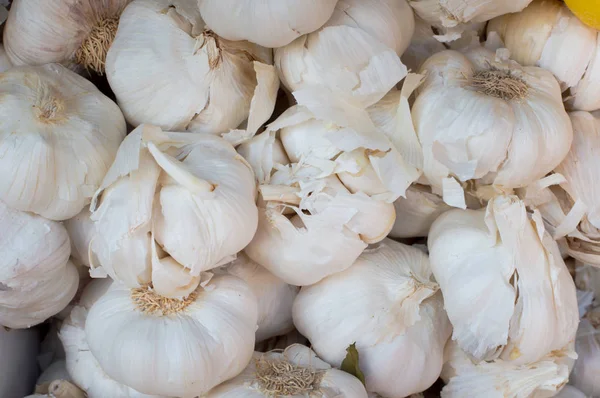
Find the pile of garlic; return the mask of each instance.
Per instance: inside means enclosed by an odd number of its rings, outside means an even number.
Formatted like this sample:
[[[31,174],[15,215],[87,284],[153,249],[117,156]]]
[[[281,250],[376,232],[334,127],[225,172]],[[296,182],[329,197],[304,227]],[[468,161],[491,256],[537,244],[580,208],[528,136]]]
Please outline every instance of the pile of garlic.
[[[31,0],[0,1],[0,22],[4,27],[0,49],[0,328],[0,354],[7,364],[0,372],[0,397],[93,398],[321,398],[488,397],[527,398],[600,396],[600,196],[597,161],[600,156],[599,33],[579,20],[561,0]]]

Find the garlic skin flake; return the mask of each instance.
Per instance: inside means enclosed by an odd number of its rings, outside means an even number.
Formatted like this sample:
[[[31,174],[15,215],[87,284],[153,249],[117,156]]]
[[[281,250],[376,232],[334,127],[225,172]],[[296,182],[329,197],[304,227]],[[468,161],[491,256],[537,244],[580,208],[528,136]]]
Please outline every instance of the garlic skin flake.
[[[123,286],[113,286],[90,308],[85,325],[86,340],[92,353],[106,373],[115,380],[147,394],[187,397],[202,395],[212,388],[242,372],[252,358],[258,314],[256,298],[248,285],[238,278],[227,275],[206,275],[206,279],[200,287],[183,300],[162,298],[148,286],[130,290]]]
[[[451,210],[441,215],[432,225],[428,239],[431,267],[444,297],[444,305],[453,328],[453,338],[461,349],[476,361],[500,359],[518,365],[536,362],[553,351],[562,350],[574,340],[578,322],[578,308],[574,283],[562,259],[557,245],[545,230],[541,217],[536,211],[530,219],[524,203],[514,196],[498,196],[489,202],[486,210]]]
[[[51,63],[59,63],[75,71],[89,70],[103,75],[106,53],[115,35],[121,13],[131,0],[86,0],[75,2],[68,0],[57,0],[49,2],[45,0],[13,0],[3,34],[4,46],[13,65],[41,65]]]
[[[500,58],[501,49],[496,56],[487,49],[479,47],[469,50],[464,54],[451,50],[436,53],[425,62],[420,73],[428,75],[419,89],[412,111],[412,115],[418,137],[423,148],[424,164],[424,174],[436,194],[442,194],[445,179],[452,175],[462,182],[474,179],[480,185],[493,185],[499,191],[526,186],[541,178],[556,167],[566,155],[572,140],[572,125],[563,106],[559,85],[549,71],[535,67],[522,67],[514,62]]]
[[[414,28],[414,18],[410,9],[405,0],[364,1],[360,0],[339,0],[331,18],[321,29],[300,37],[289,44],[275,50],[275,64],[279,77],[286,88],[292,92],[309,87],[319,87],[353,96],[365,107],[373,104],[379,100],[402,79],[406,76],[407,70],[399,58],[409,44]]]
[[[272,51],[248,42],[224,40],[205,27],[195,0],[134,0],[122,14],[117,34],[107,56],[106,71],[109,83],[128,122],[134,126],[146,123],[157,125],[168,131],[188,131],[221,134],[237,127],[249,117],[254,94],[261,95],[257,92],[263,70],[277,83],[270,88],[272,104],[257,103],[258,108],[270,107],[265,118],[258,125],[267,120],[273,109],[278,85],[274,68],[268,64],[272,64]]]
[[[258,301],[258,329],[256,332],[256,341],[260,342],[272,337],[286,334],[294,329],[292,317],[292,308],[293,302],[300,288],[289,285],[281,280],[257,263],[253,261],[244,253],[240,252],[237,256],[236,260],[222,267],[226,273],[244,280],[252,290]]]
[[[76,293],[79,281],[77,269],[69,260],[70,246],[68,235],[64,227],[59,223],[45,219],[39,216],[9,208],[6,204],[0,202],[0,250],[3,254],[0,259],[0,325],[11,328],[27,328],[40,323],[59,312],[67,306]]]
[[[327,363],[318,358],[314,352],[306,346],[294,343],[282,351],[278,350],[265,353],[255,352],[249,364],[241,374],[215,388],[203,397],[208,398],[260,398],[278,396],[283,396],[291,398],[303,398],[308,396],[316,398],[332,398],[336,397],[353,398],[367,398],[367,393],[360,380],[343,371],[333,368]]]
[[[250,242],[256,230],[258,217],[255,201],[256,187],[252,169],[227,141],[214,135],[195,133],[164,132],[156,126],[141,125],[126,137],[91,206],[92,218],[96,226],[96,234],[91,241],[91,250],[98,260],[100,266],[114,279],[131,288],[138,287],[152,282],[157,293],[165,297],[182,298],[194,291],[200,282],[200,273],[227,263]]]
[[[234,0],[203,0],[199,3],[202,17],[208,26],[217,34],[225,39],[234,41],[245,40],[266,47],[272,48],[285,46],[302,35],[310,33],[320,28],[331,16],[338,0],[269,0],[261,2],[241,2]]]
[[[117,105],[104,95],[89,81],[58,64],[15,67],[3,73],[0,82],[0,165],[2,172],[0,179],[0,199],[14,209],[32,212],[52,220],[64,220],[76,215],[88,203],[107,171],[126,132],[125,121]]]
[[[294,304],[293,310],[294,322],[299,332],[309,339],[314,350],[322,359],[334,366],[339,367],[346,355],[346,348],[355,341],[360,357],[360,366],[365,376],[368,390],[389,398],[398,398],[423,391],[433,384],[438,377],[442,368],[444,346],[451,333],[451,327],[443,308],[444,304],[437,284],[433,280],[427,256],[418,249],[387,239],[364,251],[353,266],[344,271],[328,277],[316,284],[302,288]]]

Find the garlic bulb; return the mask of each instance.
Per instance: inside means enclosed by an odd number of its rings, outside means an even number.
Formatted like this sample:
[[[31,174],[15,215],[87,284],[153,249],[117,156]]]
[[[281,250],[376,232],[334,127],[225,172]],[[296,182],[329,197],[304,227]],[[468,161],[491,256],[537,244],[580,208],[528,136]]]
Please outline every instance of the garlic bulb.
[[[93,304],[111,288],[112,282],[109,278],[93,280],[85,289],[80,300],[62,326],[59,335],[66,353],[66,368],[75,384],[85,391],[89,398],[119,397],[128,398],[167,398],[163,396],[144,394],[114,380],[106,374],[90,350],[86,337],[85,325],[88,313]]]
[[[600,63],[597,59],[600,55],[597,50],[599,45],[597,31],[581,22],[568,8],[564,3],[557,0],[534,0],[529,6],[519,13],[505,15],[492,20],[487,27],[488,33],[495,32],[499,34],[512,58],[524,66],[539,66],[552,72],[561,84],[563,91],[571,87],[571,103],[574,109],[592,111],[600,108],[600,97],[597,80],[600,72]]]
[[[429,233],[428,242],[432,270],[444,296],[444,305],[453,328],[453,339],[463,351],[477,361],[500,359],[517,365],[534,363],[551,352],[564,349],[574,339],[578,322],[578,310],[574,283],[560,255],[557,245],[545,230],[539,212],[528,216],[524,203],[514,196],[498,196],[489,202],[485,210],[451,210],[441,215],[433,224]]]
[[[63,226],[59,223],[47,220],[39,216],[11,209],[0,201],[0,250],[3,254],[0,259],[0,325],[12,328],[27,328],[40,323],[57,313],[67,306],[76,293],[79,279],[75,266],[69,261],[70,245],[67,233]]]
[[[117,34],[107,56],[106,71],[110,85],[128,122],[134,126],[146,123],[158,125],[166,130],[223,133],[235,128],[248,118],[252,108],[262,115],[258,126],[268,119],[274,107],[278,84],[274,68],[268,64],[272,63],[271,50],[246,42],[229,41],[219,37],[205,27],[195,0],[134,0],[122,14]]]
[[[331,16],[338,0],[270,0],[262,2],[239,2],[235,0],[224,1],[220,0],[203,0],[199,3],[202,17],[208,26],[217,34],[225,39],[234,41],[245,40],[267,47],[280,47],[288,44],[300,36],[314,31],[320,28]]]
[[[92,239],[97,231],[94,223],[91,219],[91,213],[87,205],[81,212],[74,217],[67,220],[63,223],[68,233],[71,244],[71,256],[77,261],[87,267],[91,266],[89,259],[90,254],[89,250]]]
[[[441,398],[483,397],[498,398],[510,397],[521,398],[544,398],[556,396],[558,390],[569,381],[569,373],[573,366],[574,356],[571,343],[569,349],[554,351],[533,363],[518,365],[510,361],[499,359],[477,363],[472,362],[468,355],[460,350],[455,341],[450,341],[446,347],[445,352],[446,362],[441,376],[447,384],[442,390]]]
[[[7,55],[3,45],[0,44],[0,73],[4,72],[12,67],[12,64],[10,60]]]
[[[89,70],[103,75],[106,55],[117,30],[121,13],[131,0],[109,0],[100,2],[93,0],[86,0],[75,2],[68,0],[57,0],[49,2],[44,0],[13,0],[3,35],[4,44],[9,58],[14,65],[41,65],[51,63],[60,63],[74,70]]]
[[[415,184],[409,187],[406,192],[406,197],[400,197],[394,203],[396,214],[396,221],[388,236],[395,238],[402,238],[423,237],[427,236],[430,228],[434,221],[443,213],[451,208],[449,205],[445,204],[440,196],[432,193],[429,187],[423,185]]]
[[[442,298],[433,279],[427,256],[419,250],[388,239],[364,251],[352,267],[329,277],[316,284],[302,288],[294,304],[293,310],[294,322],[299,332],[307,337],[316,353],[324,360],[334,366],[339,366],[346,355],[346,348],[355,342],[360,356],[360,367],[364,374],[368,390],[389,398],[397,398],[423,391],[433,384],[438,377],[442,367],[444,346],[451,333],[451,328],[443,308]]]
[[[450,41],[455,40],[461,37],[461,33],[468,29],[469,24],[476,23],[485,22],[493,18],[504,14],[515,13],[524,9],[533,0],[513,0],[509,1],[503,0],[408,0],[410,4],[418,16],[430,24],[435,26],[442,30],[443,36],[439,37],[441,41]]]
[[[38,372],[36,364],[36,357],[39,347],[40,334],[38,329],[18,330],[13,330],[0,327],[0,353],[3,362],[2,371],[0,378],[0,396],[5,397],[24,397],[30,392],[36,380]]]
[[[217,385],[237,375],[244,370],[252,357],[257,323],[257,301],[250,287],[240,279],[229,275],[212,276],[207,274],[201,285],[183,300],[164,298],[148,287],[131,289],[115,284],[92,306],[85,322],[85,334],[90,350],[108,376],[145,394],[185,397],[202,395]]]
[[[126,132],[125,121],[117,105],[99,91],[93,84],[58,64],[49,64],[37,67],[26,66],[13,68],[3,73],[0,83],[0,91],[3,95],[0,104],[0,151],[3,155],[0,159],[0,167],[3,171],[0,181],[0,199],[14,209],[33,212],[53,220],[63,220],[78,214],[90,200],[115,156],[118,147]]]
[[[272,274],[266,269],[250,259],[242,252],[238,254],[237,259],[223,267],[226,272],[243,280],[249,285],[258,300],[258,329],[256,332],[256,341],[259,342],[275,336],[279,336],[290,332],[294,327],[292,319],[292,306],[299,289],[289,285]]]
[[[156,292],[162,296],[180,298],[187,296],[199,286],[201,272],[227,263],[251,241],[257,226],[257,210],[255,202],[256,186],[251,168],[229,143],[216,136],[205,134],[163,132],[156,126],[142,125],[127,136],[91,205],[92,218],[96,226],[96,234],[92,240],[91,249],[99,264],[92,264],[92,269],[100,266],[115,280],[120,281],[132,288],[152,282]]]
[[[339,0],[329,21],[320,29],[314,32],[300,37],[289,44],[275,50],[275,66],[282,82],[291,92],[310,87],[319,87],[352,96],[365,107],[373,104],[379,100],[403,78],[408,71],[398,58],[408,46],[414,30],[414,18],[406,0]]]
[[[407,67],[409,71],[417,72],[425,61],[432,55],[446,49],[443,43],[436,39],[432,26],[427,22],[415,15],[415,31],[409,46],[401,56],[401,60]]]
[[[578,355],[575,365],[571,374],[571,383],[588,396],[598,396],[600,393],[600,381],[597,376],[600,369],[600,333],[599,329],[600,323],[600,308],[595,308],[587,313],[586,317],[581,320],[577,334],[575,349]]]
[[[586,395],[582,392],[576,388],[570,385],[565,385],[560,391],[557,395],[554,396],[557,398],[586,398]]]
[[[278,350],[265,353],[255,352],[249,364],[241,374],[210,391],[204,398],[259,398],[281,396],[292,398],[312,397],[317,398],[339,397],[350,398],[368,398],[365,388],[357,378],[343,371],[333,368],[327,363],[318,358],[314,352],[305,345],[295,344],[288,347],[282,352]]]
[[[451,50],[436,53],[426,61],[421,72],[428,76],[420,88],[412,110],[413,121],[423,149],[424,163],[424,174],[436,194],[442,194],[450,177],[454,176],[463,182],[474,179],[481,185],[491,184],[500,191],[525,186],[544,176],[558,165],[567,154],[572,138],[572,126],[563,106],[559,86],[550,72],[536,67],[522,67],[515,63],[504,59],[502,49],[495,55],[489,50],[480,47],[469,50],[464,54]]]

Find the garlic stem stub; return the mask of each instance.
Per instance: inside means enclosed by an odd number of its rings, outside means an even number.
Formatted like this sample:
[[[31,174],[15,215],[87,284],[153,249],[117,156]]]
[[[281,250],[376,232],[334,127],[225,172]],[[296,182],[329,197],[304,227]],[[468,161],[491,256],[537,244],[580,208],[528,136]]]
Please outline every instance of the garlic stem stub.
[[[86,71],[104,75],[106,55],[116,34],[121,14],[131,0],[109,0],[105,1],[85,0],[74,3],[68,0],[47,1],[43,0],[13,0],[4,32],[4,43],[9,58],[14,65],[41,65],[49,63],[59,63],[75,71]]]

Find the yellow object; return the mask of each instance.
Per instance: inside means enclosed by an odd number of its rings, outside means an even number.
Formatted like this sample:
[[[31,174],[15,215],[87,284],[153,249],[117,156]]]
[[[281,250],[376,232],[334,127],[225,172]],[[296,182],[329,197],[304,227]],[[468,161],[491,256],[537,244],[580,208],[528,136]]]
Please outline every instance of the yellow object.
[[[595,29],[600,30],[600,0],[565,0],[566,4],[573,13],[583,22],[589,26]]]

